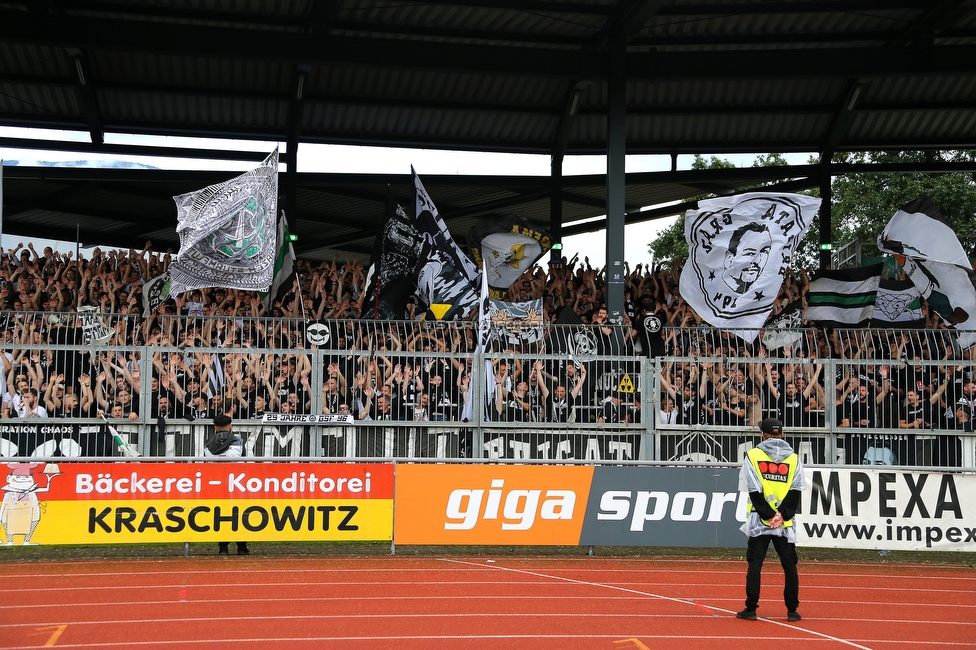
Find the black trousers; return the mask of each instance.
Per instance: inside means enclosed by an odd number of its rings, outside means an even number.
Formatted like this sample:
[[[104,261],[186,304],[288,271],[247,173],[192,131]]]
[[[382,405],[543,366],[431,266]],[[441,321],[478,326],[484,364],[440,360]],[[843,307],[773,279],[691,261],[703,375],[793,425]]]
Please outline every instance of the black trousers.
[[[762,567],[771,541],[778,555],[785,575],[784,600],[788,611],[795,611],[799,604],[798,594],[799,586],[797,567],[798,560],[794,543],[789,542],[786,537],[775,535],[764,535],[756,537],[749,537],[746,556],[748,567],[746,585],[746,609],[753,611],[758,608],[760,597]]]

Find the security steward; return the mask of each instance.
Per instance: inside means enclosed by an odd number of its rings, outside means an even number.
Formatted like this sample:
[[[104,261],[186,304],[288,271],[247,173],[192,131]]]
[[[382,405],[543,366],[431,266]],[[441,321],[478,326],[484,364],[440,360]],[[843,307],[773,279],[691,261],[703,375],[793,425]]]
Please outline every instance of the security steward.
[[[784,440],[782,424],[777,418],[766,418],[759,423],[763,441],[747,453],[740,471],[739,490],[748,493],[747,518],[741,529],[749,538],[746,555],[748,564],[745,609],[735,614],[739,619],[756,620],[760,597],[762,567],[771,542],[778,554],[785,574],[784,598],[789,622],[802,620],[797,610],[799,585],[797,569],[796,536],[793,518],[800,502],[801,491],[804,487],[802,464],[790,445]]]

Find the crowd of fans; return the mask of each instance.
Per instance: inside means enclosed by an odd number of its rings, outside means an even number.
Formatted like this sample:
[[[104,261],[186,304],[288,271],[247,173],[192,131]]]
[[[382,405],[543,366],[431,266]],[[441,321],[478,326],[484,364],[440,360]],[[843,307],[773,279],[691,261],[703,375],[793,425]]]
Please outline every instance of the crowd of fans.
[[[348,414],[362,420],[459,421],[471,397],[476,329],[473,322],[444,327],[357,321],[365,297],[366,269],[358,259],[317,263],[299,260],[295,280],[268,305],[254,292],[218,288],[189,291],[168,301],[155,313],[143,319],[142,283],[166,270],[173,254],[153,251],[148,241],[143,251],[94,250],[89,258],[20,246],[4,253],[0,262],[4,391],[1,417],[82,417],[208,419],[221,410],[239,419],[259,418],[266,412]],[[553,322],[568,307],[595,333],[594,355],[662,357],[659,407],[655,415],[659,424],[749,426],[770,415],[780,418],[787,427],[804,429],[832,423],[844,428],[970,431],[976,390],[969,350],[958,350],[937,316],[925,313],[929,327],[908,335],[883,331],[851,333],[808,329],[799,340],[775,350],[705,326],[679,295],[676,271],[639,264],[625,275],[625,329],[607,326],[604,272],[575,257],[537,266],[517,280],[509,291],[509,300],[542,299],[546,322]],[[532,353],[566,352],[551,336],[546,347],[495,349],[486,407],[492,421],[641,423],[639,363],[532,358]],[[85,340],[77,319],[65,313],[92,305],[111,326],[110,346],[127,346],[128,351],[44,348],[48,345],[83,346]],[[804,270],[786,276],[774,313],[802,296],[810,281]],[[331,351],[321,369],[321,395],[314,399],[312,356],[315,347]],[[327,323],[314,344],[304,327],[308,321]],[[844,360],[833,377],[826,377],[824,359]],[[149,388],[149,413],[139,413],[143,387]],[[642,326],[651,314],[665,326],[658,330]],[[153,350],[147,365],[140,362],[144,347]],[[227,352],[197,352],[197,348],[227,348]]]

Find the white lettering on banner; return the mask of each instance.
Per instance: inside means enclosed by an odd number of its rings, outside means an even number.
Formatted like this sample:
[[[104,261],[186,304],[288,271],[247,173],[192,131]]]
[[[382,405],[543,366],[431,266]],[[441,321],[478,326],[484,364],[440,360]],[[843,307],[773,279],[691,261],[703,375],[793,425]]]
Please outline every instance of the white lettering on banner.
[[[483,445],[488,460],[496,460],[501,458],[520,459],[532,458],[532,450],[536,452],[536,458],[558,460],[577,458],[583,460],[599,461],[604,460],[600,444],[605,444],[606,460],[634,460],[635,443],[625,441],[611,440],[601,443],[600,437],[589,437],[583,442],[564,439],[553,444],[551,440],[544,440],[534,445],[530,442],[500,436],[495,438],[485,440]]]
[[[696,522],[704,520],[711,522],[721,522],[726,503],[735,504],[736,520],[745,521],[745,501],[746,495],[735,492],[714,492],[709,495],[703,492],[677,492],[673,497],[666,491],[637,491],[636,495],[631,491],[607,491],[602,494],[597,520],[622,521],[630,515],[632,498],[634,505],[630,528],[631,532],[642,532],[647,521],[661,521],[667,518],[676,522]],[[706,506],[708,514],[705,518]]]
[[[194,480],[187,477],[146,478],[141,476],[136,472],[131,472],[128,476],[113,478],[112,473],[100,473],[93,477],[91,474],[79,473],[76,477],[75,489],[77,494],[156,494],[177,492],[182,494],[197,493],[201,492],[201,472],[196,472]]]
[[[497,520],[501,511],[502,530],[530,530],[534,524],[537,515],[544,520],[572,520],[576,501],[576,493],[571,490],[546,490],[544,495],[542,489],[514,489],[504,493],[504,479],[492,479],[489,490],[481,489],[455,489],[449,496],[446,508],[445,530],[471,530],[477,525],[479,517],[484,520]]]
[[[354,424],[355,420],[351,415],[329,414],[297,414],[265,413],[262,418],[262,423],[270,423],[309,424],[307,425],[320,424]]]
[[[228,474],[227,487],[228,493],[311,493],[319,492],[327,494],[371,492],[371,473],[366,471],[362,477],[320,477],[314,473],[294,472],[285,477],[249,477],[246,472]],[[128,495],[139,494],[200,493],[202,486],[202,472],[196,472],[194,478],[184,477],[145,477],[134,471],[125,476],[114,477],[108,472],[95,475],[80,472],[76,477],[75,488],[76,494],[92,494]],[[208,485],[219,485],[220,481],[209,481]]]
[[[866,468],[829,470],[809,469],[804,472],[810,488],[803,496],[802,512],[798,513],[798,543],[810,546],[845,548],[908,550],[943,550],[976,551],[976,474],[897,472]]]

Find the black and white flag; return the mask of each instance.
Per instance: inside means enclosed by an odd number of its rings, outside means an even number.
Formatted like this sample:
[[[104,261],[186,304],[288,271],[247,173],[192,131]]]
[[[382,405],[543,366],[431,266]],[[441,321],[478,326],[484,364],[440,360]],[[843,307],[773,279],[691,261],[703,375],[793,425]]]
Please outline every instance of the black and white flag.
[[[699,209],[686,212],[685,234],[689,247],[689,257],[682,270],[679,287],[681,295],[706,322],[716,327],[733,330],[743,340],[754,341],[772,308],[795,250],[820,206],[821,199],[796,194],[748,193],[742,195],[704,200],[699,203]]]
[[[86,344],[93,345],[107,345],[110,341],[114,333],[113,330],[106,326],[103,320],[104,315],[98,312],[94,306],[84,306],[78,308],[78,312],[81,322]]]
[[[960,347],[966,348],[976,343],[976,274],[956,234],[945,221],[939,209],[924,195],[898,210],[878,238],[879,249],[895,256],[932,310],[938,313],[946,325],[961,330],[958,340]]]
[[[422,261],[417,278],[417,297],[425,304],[427,311],[425,318],[440,320],[455,320],[467,318],[478,305],[480,272],[478,268],[457,245],[415,170],[411,166],[415,190],[415,227],[427,243],[426,259]]]
[[[501,340],[506,345],[521,345],[535,343],[542,340],[544,319],[542,298],[523,302],[511,302],[491,300],[489,310],[491,325],[491,336],[493,340]]]
[[[278,178],[278,152],[276,148],[257,168],[222,183],[174,197],[177,207],[178,219],[177,232],[180,236],[181,248],[177,258],[170,266],[172,295],[204,287],[221,287],[266,292],[272,282],[278,248],[276,242]]]
[[[383,229],[377,236],[366,280],[367,285],[362,318],[377,320],[401,320],[405,318],[407,301],[415,289],[418,270],[426,258],[426,251],[429,247],[401,207],[396,205],[395,211],[387,216]]]
[[[798,299],[790,303],[765,326],[761,339],[764,347],[768,350],[791,346],[803,337],[802,301]]]

